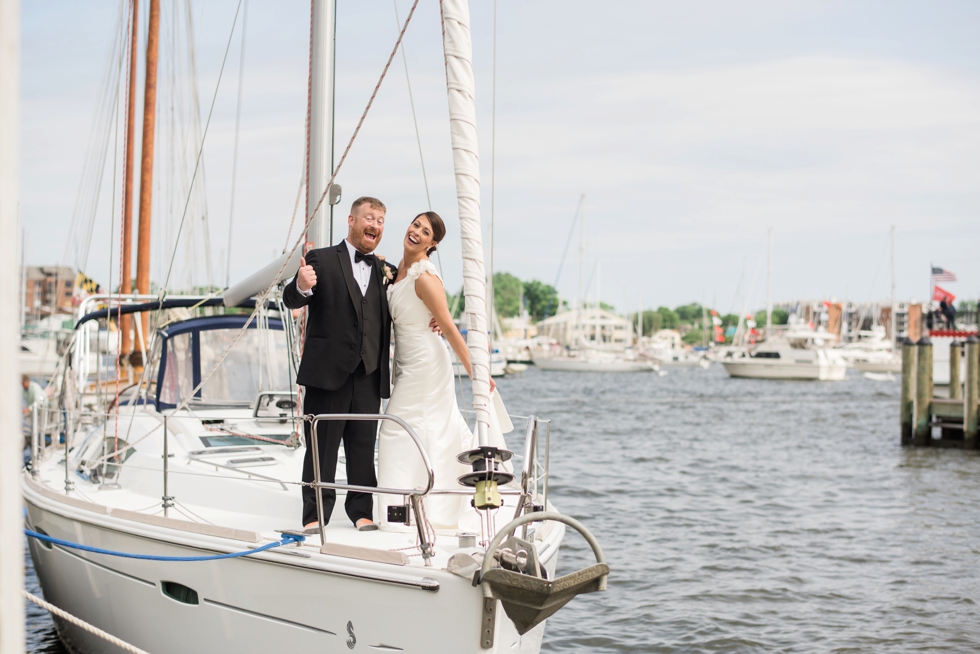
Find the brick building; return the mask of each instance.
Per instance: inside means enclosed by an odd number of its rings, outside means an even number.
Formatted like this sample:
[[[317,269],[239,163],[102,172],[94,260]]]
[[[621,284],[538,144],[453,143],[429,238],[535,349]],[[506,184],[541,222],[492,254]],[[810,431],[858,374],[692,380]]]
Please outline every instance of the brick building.
[[[72,300],[76,275],[72,268],[55,266],[28,266],[26,269],[24,298],[26,314],[39,316],[50,315],[54,306],[56,312],[72,312],[73,308]]]

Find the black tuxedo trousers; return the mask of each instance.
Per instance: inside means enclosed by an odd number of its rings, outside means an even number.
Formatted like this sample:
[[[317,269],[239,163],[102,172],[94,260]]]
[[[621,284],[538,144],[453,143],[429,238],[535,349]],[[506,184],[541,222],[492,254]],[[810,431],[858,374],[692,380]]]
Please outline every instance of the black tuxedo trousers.
[[[377,421],[325,421],[318,424],[317,442],[321,480],[334,483],[338,459],[339,444],[344,443],[347,484],[371,487],[377,486],[374,462]],[[362,363],[338,390],[326,390],[308,386],[305,390],[304,415],[351,413],[377,414],[380,409],[380,369],[366,374]],[[348,491],[344,507],[349,518],[354,523],[363,518],[373,519],[373,494]],[[302,490],[303,502],[303,526],[318,521],[314,489],[304,486]],[[313,481],[313,453],[310,422],[305,422],[307,447],[302,477],[304,481]],[[322,493],[325,520],[329,522],[336,500],[336,490],[324,489]]]

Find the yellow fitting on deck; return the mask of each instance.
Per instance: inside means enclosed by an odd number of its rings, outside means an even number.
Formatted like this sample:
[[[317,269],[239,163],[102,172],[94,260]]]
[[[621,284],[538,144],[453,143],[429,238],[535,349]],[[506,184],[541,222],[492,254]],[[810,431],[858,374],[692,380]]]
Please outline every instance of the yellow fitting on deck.
[[[475,483],[474,505],[476,509],[499,508],[502,504],[502,500],[498,490],[498,485],[496,481],[490,480],[491,481],[482,480]]]

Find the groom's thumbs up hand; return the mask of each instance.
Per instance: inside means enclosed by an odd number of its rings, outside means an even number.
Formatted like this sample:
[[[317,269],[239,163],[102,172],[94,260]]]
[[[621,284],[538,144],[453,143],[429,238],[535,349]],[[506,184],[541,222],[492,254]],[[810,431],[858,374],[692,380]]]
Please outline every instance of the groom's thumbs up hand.
[[[306,263],[305,257],[301,257],[300,266],[296,277],[296,281],[298,289],[303,292],[307,292],[315,286],[317,281],[316,274],[313,267]]]

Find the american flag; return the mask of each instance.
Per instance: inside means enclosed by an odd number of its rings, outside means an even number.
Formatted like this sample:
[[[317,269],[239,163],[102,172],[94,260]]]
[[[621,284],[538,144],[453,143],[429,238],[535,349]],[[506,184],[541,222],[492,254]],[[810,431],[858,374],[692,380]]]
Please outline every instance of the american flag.
[[[932,266],[932,277],[934,282],[955,282],[957,279],[954,273],[943,268]]]

